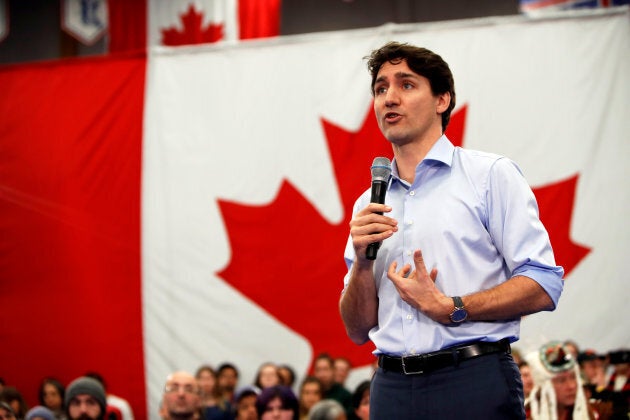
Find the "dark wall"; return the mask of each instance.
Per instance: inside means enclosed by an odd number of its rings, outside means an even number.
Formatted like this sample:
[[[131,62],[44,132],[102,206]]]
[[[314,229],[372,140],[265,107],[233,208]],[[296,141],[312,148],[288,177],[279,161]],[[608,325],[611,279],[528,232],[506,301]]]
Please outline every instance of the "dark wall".
[[[332,0],[282,0],[280,35],[374,27],[390,22],[397,23],[423,22],[489,16],[518,14],[518,0]],[[8,37],[0,43],[0,64],[26,62],[106,53],[107,49],[106,39],[102,39],[91,46],[82,45],[60,29],[60,18],[61,8],[59,0],[7,0],[10,26]]]
[[[489,16],[508,15],[518,14],[519,0],[513,0],[364,0],[282,0],[281,33],[286,35],[313,32],[372,27],[391,22],[396,23],[405,23],[437,21]]]

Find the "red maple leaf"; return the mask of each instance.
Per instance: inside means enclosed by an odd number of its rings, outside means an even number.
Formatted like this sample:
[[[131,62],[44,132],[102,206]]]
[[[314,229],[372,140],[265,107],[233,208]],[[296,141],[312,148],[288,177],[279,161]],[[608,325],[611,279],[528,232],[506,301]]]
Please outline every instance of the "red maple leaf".
[[[206,26],[206,28],[202,28],[202,24],[204,15],[203,12],[197,12],[191,3],[186,13],[179,16],[184,28],[182,32],[175,27],[161,29],[162,35],[162,45],[173,46],[192,44],[213,43],[223,39],[223,24],[215,24],[211,23]]]
[[[369,168],[375,156],[392,156],[391,146],[383,137],[373,116],[370,112],[358,132],[350,132],[322,119],[344,210],[344,218],[339,224],[332,224],[325,220],[305,197],[285,179],[276,197],[269,205],[253,206],[219,200],[219,204],[233,252],[231,262],[218,275],[292,330],[300,334],[310,342],[314,354],[325,352],[348,357],[355,367],[372,363],[372,345],[358,347],[348,339],[338,312],[338,301],[342,287],[342,280],[347,270],[343,260],[343,253],[349,235],[348,225],[355,199],[370,186],[371,178]],[[573,195],[565,192],[576,185],[561,184],[562,198],[568,200],[565,206],[543,207],[541,213],[550,214],[557,209],[563,208],[562,223],[559,234],[551,234],[552,241],[558,241],[557,260],[566,264],[564,252],[569,250],[579,258],[571,260],[571,269],[585,254],[575,253],[575,248],[584,249],[570,242],[568,236]],[[447,134],[455,145],[462,145],[467,107],[464,106],[452,115]],[[552,197],[543,189],[537,192],[544,197]]]

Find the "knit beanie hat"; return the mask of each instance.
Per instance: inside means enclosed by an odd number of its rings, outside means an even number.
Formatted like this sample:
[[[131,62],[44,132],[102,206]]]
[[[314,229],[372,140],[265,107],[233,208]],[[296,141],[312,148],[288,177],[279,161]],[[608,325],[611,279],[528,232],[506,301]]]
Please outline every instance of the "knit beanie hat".
[[[38,417],[47,420],[55,420],[55,416],[53,412],[47,408],[43,406],[35,406],[28,411],[25,416],[24,420],[31,420]]]
[[[78,395],[86,394],[92,396],[97,401],[101,408],[101,415],[104,416],[106,411],[106,397],[104,388],[97,380],[87,377],[80,377],[71,382],[67,388],[65,394],[65,406],[67,410],[71,400]]]
[[[573,420],[589,420],[587,406],[578,365],[568,349],[564,347],[562,343],[555,341],[544,344],[539,350],[526,355],[525,359],[529,366],[534,382],[534,386],[526,402],[531,408],[531,419],[536,420],[557,420],[557,412],[556,397],[552,381],[554,377],[560,373],[571,370],[575,373],[577,382],[577,393],[572,416]]]

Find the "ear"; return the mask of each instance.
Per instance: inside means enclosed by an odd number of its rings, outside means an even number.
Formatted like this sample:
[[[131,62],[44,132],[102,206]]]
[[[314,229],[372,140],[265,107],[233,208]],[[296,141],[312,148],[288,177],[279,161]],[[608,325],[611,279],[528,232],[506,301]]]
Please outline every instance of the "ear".
[[[436,111],[439,115],[440,114],[444,112],[448,109],[451,100],[451,96],[449,92],[447,92],[437,95],[436,110]]]

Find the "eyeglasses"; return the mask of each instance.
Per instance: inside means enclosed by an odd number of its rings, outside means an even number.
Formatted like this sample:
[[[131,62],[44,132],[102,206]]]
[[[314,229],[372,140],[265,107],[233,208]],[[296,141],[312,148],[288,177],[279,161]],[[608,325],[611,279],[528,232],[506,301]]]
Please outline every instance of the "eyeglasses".
[[[563,344],[558,342],[551,342],[540,348],[540,358],[545,368],[552,373],[557,373],[566,371],[572,368],[575,364],[575,360],[567,348],[565,348]]]
[[[198,394],[198,390],[196,386],[192,384],[167,384],[163,390],[167,393],[178,393],[181,389],[184,393],[189,394]]]

